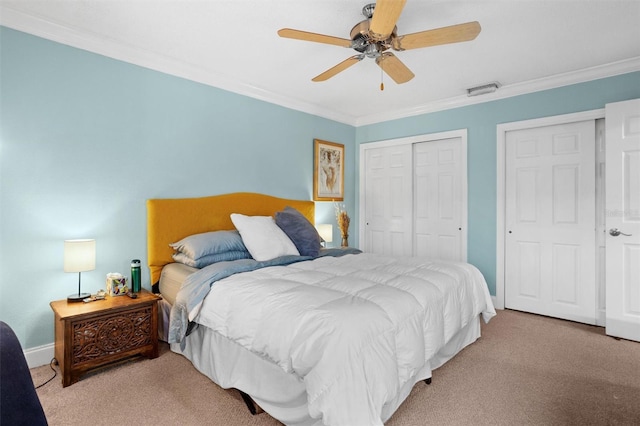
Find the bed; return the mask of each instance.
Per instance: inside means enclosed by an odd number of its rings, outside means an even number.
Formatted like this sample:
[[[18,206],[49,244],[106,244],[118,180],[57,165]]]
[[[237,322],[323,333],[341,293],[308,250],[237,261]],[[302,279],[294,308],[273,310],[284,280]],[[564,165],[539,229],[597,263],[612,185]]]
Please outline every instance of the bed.
[[[430,380],[432,372],[480,337],[480,320],[488,321],[495,313],[484,277],[473,265],[416,258],[396,258],[348,249],[315,249],[317,235],[307,229],[314,221],[315,203],[307,200],[289,200],[256,193],[235,193],[208,197],[147,200],[148,262],[154,290],[162,294],[161,312],[162,338],[170,343],[171,350],[187,357],[193,366],[223,388],[236,388],[275,418],[287,425],[380,425],[391,417],[419,380]],[[210,236],[235,255],[210,262],[192,262],[212,255],[200,249],[211,245]],[[285,233],[272,234],[272,222]],[[237,249],[238,238],[250,255]],[[294,218],[292,228],[283,218]],[[191,261],[178,257],[186,253]],[[297,248],[292,254],[289,243]]]

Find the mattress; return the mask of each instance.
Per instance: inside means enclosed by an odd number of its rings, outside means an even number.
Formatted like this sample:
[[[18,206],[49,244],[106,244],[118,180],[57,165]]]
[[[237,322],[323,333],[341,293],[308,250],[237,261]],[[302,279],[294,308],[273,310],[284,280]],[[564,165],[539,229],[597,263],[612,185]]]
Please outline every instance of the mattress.
[[[162,270],[159,282],[159,289],[163,299],[158,302],[158,338],[163,341],[168,341],[168,332],[169,328],[171,307],[175,302],[177,294],[186,278],[199,269],[179,263],[169,263]]]
[[[181,263],[170,263],[163,268],[161,274],[159,284],[160,293],[161,293],[164,299],[172,305],[175,303],[176,295],[180,289],[185,279],[192,273],[199,270],[198,269]]]

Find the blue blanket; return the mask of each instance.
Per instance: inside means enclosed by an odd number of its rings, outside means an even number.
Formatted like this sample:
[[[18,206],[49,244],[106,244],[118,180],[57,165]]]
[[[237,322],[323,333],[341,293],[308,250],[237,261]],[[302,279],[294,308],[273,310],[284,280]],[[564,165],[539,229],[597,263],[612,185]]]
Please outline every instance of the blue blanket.
[[[315,258],[308,256],[296,256],[288,255],[265,261],[257,261],[253,259],[243,259],[232,261],[225,261],[212,264],[188,276],[176,296],[176,300],[171,310],[168,337],[168,343],[183,343],[184,339],[196,324],[188,320],[189,313],[201,303],[209,292],[210,288],[218,281],[238,273],[251,271],[272,266],[283,266]],[[318,257],[327,256],[338,256],[361,253],[359,249],[349,248],[322,249]]]

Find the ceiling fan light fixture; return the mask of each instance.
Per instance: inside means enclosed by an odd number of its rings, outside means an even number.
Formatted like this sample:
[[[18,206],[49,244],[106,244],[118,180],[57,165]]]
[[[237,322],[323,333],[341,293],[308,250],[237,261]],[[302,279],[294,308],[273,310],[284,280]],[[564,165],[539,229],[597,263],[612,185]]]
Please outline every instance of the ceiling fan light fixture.
[[[363,53],[369,58],[376,58],[380,56],[380,50],[377,44],[369,44],[366,49]]]
[[[406,83],[416,75],[389,50],[402,51],[468,41],[475,39],[481,30],[480,24],[475,21],[401,35],[397,33],[397,24],[407,0],[376,0],[376,3],[368,3],[362,8],[362,13],[366,19],[358,23],[351,29],[350,38],[345,38],[287,28],[283,28],[277,31],[280,37],[333,45],[354,49],[358,54],[351,57],[330,68],[312,79],[312,81],[324,81],[345,70],[365,57],[375,59],[377,65],[381,67],[384,61],[384,72],[398,84]]]
[[[361,35],[357,35],[352,41],[352,48],[357,51],[362,53],[366,51],[367,47],[370,45],[368,40],[363,36]]]
[[[501,87],[501,83],[496,81],[484,84],[467,89],[467,96],[471,97],[472,96],[476,96],[485,94],[494,93],[497,89]]]

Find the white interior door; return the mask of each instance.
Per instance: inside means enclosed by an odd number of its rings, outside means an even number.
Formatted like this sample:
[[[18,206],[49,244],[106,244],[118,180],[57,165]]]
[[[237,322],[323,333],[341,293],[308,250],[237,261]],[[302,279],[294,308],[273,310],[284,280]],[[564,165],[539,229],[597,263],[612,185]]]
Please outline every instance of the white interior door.
[[[640,341],[640,99],[606,105],[606,215],[606,333],[613,336]]]
[[[364,251],[368,252],[393,255],[412,255],[412,188],[411,145],[400,145],[366,149],[364,157],[364,218],[365,222],[364,233]]]
[[[592,324],[596,321],[595,239],[595,122],[588,121],[511,131],[506,133],[505,169],[505,307]]]
[[[360,246],[364,251],[403,256],[425,256],[466,261],[467,243],[466,239],[467,209],[467,134],[466,130],[452,131],[369,143],[360,145]]]
[[[466,194],[463,190],[463,181],[466,181],[466,155],[462,155],[462,139],[460,137],[413,144],[414,190],[414,213],[415,217],[414,234],[414,255],[453,261],[466,261],[466,248],[463,237],[466,227],[466,220],[463,216],[463,211],[466,211]]]

